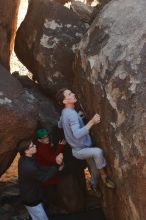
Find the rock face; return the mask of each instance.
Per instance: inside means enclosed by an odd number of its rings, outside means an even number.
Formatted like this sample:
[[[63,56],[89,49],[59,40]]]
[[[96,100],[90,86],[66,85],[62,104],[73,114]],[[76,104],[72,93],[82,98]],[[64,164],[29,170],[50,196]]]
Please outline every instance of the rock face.
[[[112,172],[117,186],[116,191],[112,192],[106,192],[104,197],[105,203],[105,211],[109,219],[116,220],[145,220],[146,212],[145,206],[146,202],[145,192],[146,186],[145,180],[146,176],[146,152],[145,148],[146,142],[146,81],[146,15],[145,11],[146,7],[146,0],[112,0],[102,10],[79,45],[80,48],[76,56],[75,69],[76,76],[74,83],[76,89],[80,94],[82,102],[87,114],[91,117],[97,111],[101,116],[101,121],[100,125],[95,127],[93,132],[96,142],[100,143],[104,150],[111,167]]]
[[[70,1],[68,0],[54,0],[57,2],[61,4],[64,4]]]
[[[8,71],[6,71],[0,64],[0,116],[1,114],[0,121],[0,138],[1,142],[0,149],[0,175],[6,170],[13,160],[16,154],[16,147],[19,141],[26,138],[30,137],[34,132],[36,128],[37,124],[37,118],[38,114],[37,107],[35,104],[35,101],[29,93],[26,93],[20,83],[10,75]]]
[[[82,20],[87,23],[90,23],[92,19],[93,11],[94,9],[90,6],[84,4],[83,2],[79,1],[73,1],[71,4],[71,8],[80,18]]]
[[[9,69],[9,64],[10,56],[13,46],[15,33],[16,31],[16,25],[17,19],[18,9],[20,2],[20,0],[1,0],[0,3],[0,43],[0,61],[3,66],[8,69]]]
[[[20,76],[18,72],[14,72],[12,75],[16,77],[20,82],[26,91],[33,97],[34,97],[36,103],[37,103],[39,115],[38,113],[38,127],[43,127],[47,129],[50,133],[55,126],[57,126],[57,121],[59,116],[57,111],[52,100],[49,99],[41,90],[38,85],[27,76],[21,75]]]
[[[71,11],[65,7],[58,3],[47,0],[37,1],[39,0],[31,0],[29,6],[27,14],[25,18],[17,33],[16,40],[15,50],[18,57],[21,61],[34,75],[44,90],[50,94],[54,94],[59,87],[67,86],[71,86],[72,82],[73,74],[72,65],[74,58],[74,44],[80,41],[82,35],[86,30],[84,23],[80,21],[79,17]]]

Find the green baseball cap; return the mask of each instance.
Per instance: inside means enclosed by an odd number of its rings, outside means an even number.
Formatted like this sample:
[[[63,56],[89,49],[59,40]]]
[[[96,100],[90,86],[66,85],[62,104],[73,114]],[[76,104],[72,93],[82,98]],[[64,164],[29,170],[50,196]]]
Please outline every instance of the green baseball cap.
[[[37,138],[43,138],[48,136],[49,134],[48,130],[43,128],[42,129],[38,129],[36,133]]]

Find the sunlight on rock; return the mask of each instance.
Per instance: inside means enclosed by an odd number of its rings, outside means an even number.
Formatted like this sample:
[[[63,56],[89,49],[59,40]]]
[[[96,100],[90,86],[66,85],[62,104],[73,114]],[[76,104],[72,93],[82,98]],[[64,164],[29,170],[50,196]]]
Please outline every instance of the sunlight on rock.
[[[0,178],[0,182],[5,182],[12,181],[16,179],[17,179],[18,173],[18,169],[17,168],[18,166],[19,154],[17,154],[13,162],[9,168],[7,170]]]
[[[91,6],[94,7],[99,4],[98,0],[92,0],[94,1],[90,0],[75,0],[73,1],[78,1],[83,2],[83,3]],[[70,8],[71,4],[71,2],[69,2],[64,5],[68,8]]]
[[[32,75],[29,71],[18,59],[14,51],[14,49],[13,49],[10,60],[10,69],[11,73],[16,72],[14,71],[18,71],[20,75],[28,75],[30,79],[31,77],[32,79]],[[21,0],[21,1],[18,14],[18,19],[17,28],[19,27],[25,16],[27,11],[28,5],[28,0]]]

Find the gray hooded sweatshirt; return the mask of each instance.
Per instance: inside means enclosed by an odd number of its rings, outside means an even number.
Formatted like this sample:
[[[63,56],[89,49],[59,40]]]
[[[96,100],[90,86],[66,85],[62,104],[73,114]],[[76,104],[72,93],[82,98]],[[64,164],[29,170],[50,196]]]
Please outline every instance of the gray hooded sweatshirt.
[[[87,147],[90,147],[92,144],[88,129],[84,126],[84,122],[83,121],[74,108],[64,108],[62,111],[60,119],[58,123],[58,127],[61,128],[63,128],[65,137],[68,144],[72,146],[73,151],[77,151]]]

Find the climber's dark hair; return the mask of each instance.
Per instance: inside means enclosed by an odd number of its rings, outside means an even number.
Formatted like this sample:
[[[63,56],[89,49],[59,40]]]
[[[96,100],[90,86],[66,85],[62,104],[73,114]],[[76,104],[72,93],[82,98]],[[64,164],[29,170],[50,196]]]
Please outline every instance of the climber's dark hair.
[[[64,91],[68,89],[67,88],[63,88],[59,90],[56,94],[56,99],[59,105],[63,105],[63,101],[65,97],[64,96]]]
[[[23,140],[19,143],[18,148],[18,152],[19,152],[21,156],[25,156],[25,152],[28,148],[29,149],[30,144],[32,143],[32,139],[25,139],[27,140]]]

